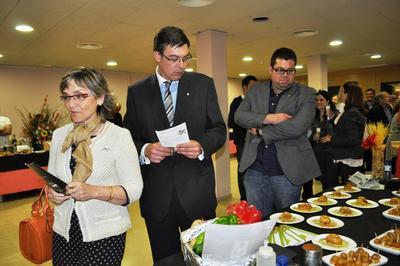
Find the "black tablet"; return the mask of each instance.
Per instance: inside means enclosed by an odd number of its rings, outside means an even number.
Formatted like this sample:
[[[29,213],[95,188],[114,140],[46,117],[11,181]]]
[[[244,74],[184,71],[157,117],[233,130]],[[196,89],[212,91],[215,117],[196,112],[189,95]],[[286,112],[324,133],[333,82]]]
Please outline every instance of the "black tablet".
[[[57,192],[60,193],[65,194],[65,188],[67,184],[63,181],[58,178],[47,171],[41,168],[41,166],[34,162],[30,163],[25,163],[26,167],[27,166],[40,176],[40,177],[44,179],[45,182]]]

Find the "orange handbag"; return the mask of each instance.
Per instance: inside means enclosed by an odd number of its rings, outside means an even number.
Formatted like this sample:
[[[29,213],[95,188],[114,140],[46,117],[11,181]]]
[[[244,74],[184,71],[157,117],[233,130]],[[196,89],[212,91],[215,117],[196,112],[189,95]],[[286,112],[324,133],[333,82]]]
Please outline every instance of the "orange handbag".
[[[23,256],[30,261],[36,264],[44,263],[52,258],[52,245],[53,231],[52,229],[54,217],[54,211],[49,204],[48,197],[48,189],[47,186],[42,189],[38,198],[32,205],[31,217],[29,217],[20,222],[19,227],[19,236],[20,250]],[[45,199],[43,204],[42,198],[45,194]]]

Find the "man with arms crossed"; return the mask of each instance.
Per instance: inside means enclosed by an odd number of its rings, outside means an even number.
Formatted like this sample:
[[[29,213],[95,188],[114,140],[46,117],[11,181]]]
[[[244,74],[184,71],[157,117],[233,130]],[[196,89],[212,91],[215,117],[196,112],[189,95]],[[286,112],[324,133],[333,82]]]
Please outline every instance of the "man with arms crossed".
[[[272,80],[255,84],[245,97],[235,114],[235,120],[237,124],[248,129],[244,150],[240,163],[240,171],[246,171],[244,181],[247,198],[250,204],[254,204],[262,213],[265,220],[274,212],[290,205],[300,200],[301,187],[304,183],[320,175],[320,170],[307,136],[307,131],[310,127],[315,115],[314,90],[295,82],[295,67],[297,59],[296,54],[291,49],[281,48],[276,50],[272,56],[269,71]]]

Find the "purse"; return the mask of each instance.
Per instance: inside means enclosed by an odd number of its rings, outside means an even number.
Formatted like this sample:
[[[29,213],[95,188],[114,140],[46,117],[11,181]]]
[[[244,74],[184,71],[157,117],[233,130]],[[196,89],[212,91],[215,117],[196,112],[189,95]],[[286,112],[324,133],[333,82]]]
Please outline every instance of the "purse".
[[[54,209],[49,205],[48,194],[48,186],[43,187],[37,200],[32,204],[31,217],[29,217],[20,222],[19,227],[19,241],[21,254],[28,260],[36,264],[40,264],[52,259],[52,244],[53,232],[52,228],[54,219]],[[45,194],[45,199],[43,204],[42,198]]]

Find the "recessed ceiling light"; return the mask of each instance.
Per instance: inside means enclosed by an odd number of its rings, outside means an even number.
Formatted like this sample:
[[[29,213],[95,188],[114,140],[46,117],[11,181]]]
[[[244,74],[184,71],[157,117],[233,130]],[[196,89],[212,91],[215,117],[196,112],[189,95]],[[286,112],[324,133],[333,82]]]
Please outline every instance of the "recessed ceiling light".
[[[330,42],[329,45],[332,46],[339,46],[343,44],[344,43],[340,40],[334,40]]]
[[[185,71],[188,72],[192,72],[195,70],[192,68],[186,68]]]
[[[18,25],[14,28],[18,31],[23,32],[31,32],[35,29],[29,25]]]
[[[371,55],[370,58],[373,59],[378,59],[382,57],[380,54],[373,54],[375,55]]]
[[[303,69],[303,65],[296,65],[295,68],[298,69]]]
[[[116,66],[119,64],[115,61],[109,61],[105,64],[107,64],[107,66]]]
[[[293,36],[298,37],[309,37],[317,34],[318,32],[318,30],[310,29],[300,29],[302,30],[298,30],[293,33]]]
[[[254,22],[259,22],[259,23],[268,21],[269,19],[269,18],[265,16],[260,16],[262,17],[256,17],[251,20]]]
[[[185,7],[201,7],[209,5],[215,2],[217,0],[177,0],[178,4]]]
[[[103,47],[103,45],[99,43],[79,43],[81,44],[77,44],[76,47],[80,49],[85,49],[89,50],[102,49]]]
[[[243,61],[248,62],[253,60],[253,58],[249,56],[246,56],[242,58]]]
[[[246,77],[248,75],[245,73],[240,73],[239,76],[242,77]]]
[[[0,54],[0,58],[3,58],[5,56],[2,54]]]

